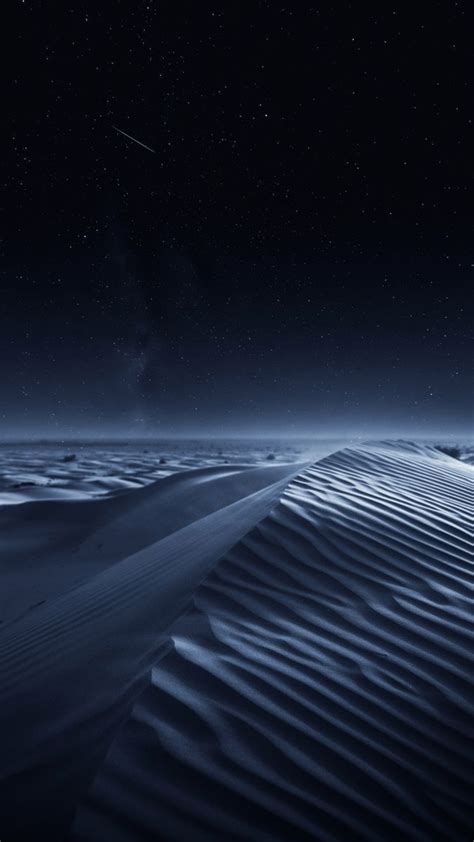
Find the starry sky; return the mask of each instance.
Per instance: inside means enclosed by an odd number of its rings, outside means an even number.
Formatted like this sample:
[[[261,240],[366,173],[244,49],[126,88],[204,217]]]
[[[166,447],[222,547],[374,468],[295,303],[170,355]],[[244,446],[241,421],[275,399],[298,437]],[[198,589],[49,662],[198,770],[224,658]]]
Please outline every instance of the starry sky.
[[[9,82],[3,105],[2,207],[3,213],[0,357],[1,379],[0,436],[260,434],[460,434],[472,429],[472,279],[474,275],[472,191],[474,113],[468,4],[462,2],[396,3],[174,2],[151,0],[50,3],[43,0],[17,0],[11,4]],[[127,139],[118,128],[155,151]]]

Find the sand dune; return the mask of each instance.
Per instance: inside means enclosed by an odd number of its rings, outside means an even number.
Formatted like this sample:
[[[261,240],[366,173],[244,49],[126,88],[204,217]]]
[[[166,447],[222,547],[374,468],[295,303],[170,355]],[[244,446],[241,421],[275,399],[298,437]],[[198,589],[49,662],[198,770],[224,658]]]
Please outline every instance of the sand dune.
[[[104,500],[32,502],[0,509],[6,624],[0,634],[0,810],[2,839],[63,839],[79,802],[70,837],[78,842],[163,839],[204,842],[228,840],[462,840],[470,838],[470,797],[473,773],[468,737],[472,735],[472,533],[473,467],[429,446],[388,441],[340,451],[308,467],[279,464],[259,469],[236,463],[188,471]]]
[[[468,736],[472,736],[472,528],[473,468],[433,449],[411,444],[387,443],[342,451],[308,468],[289,484],[279,504],[231,549],[195,593],[192,607],[172,627],[172,650],[153,667],[152,683],[135,705],[132,714],[114,742],[75,820],[74,840],[192,840],[198,842],[229,840],[425,840],[463,840],[471,838],[473,765]]]
[[[280,465],[268,468],[213,474],[193,471],[183,483],[169,483],[165,489],[146,489],[142,498],[132,498],[136,513],[131,525],[136,533],[144,525],[143,510],[158,493],[164,505],[154,534],[175,530],[71,589],[67,576],[61,579],[65,592],[44,602],[26,616],[7,626],[0,635],[0,810],[2,833],[4,839],[62,838],[78,798],[86,788],[118,727],[125,719],[152,666],[166,642],[163,633],[185,607],[193,591],[215,562],[272,507],[299,466]],[[127,539],[127,532],[114,525],[115,547]],[[124,522],[130,513],[123,498],[118,505]],[[33,526],[39,522],[32,508],[22,504],[23,513],[32,513]],[[166,502],[172,494],[174,502],[166,522]],[[193,500],[192,488],[199,486],[200,495]]]

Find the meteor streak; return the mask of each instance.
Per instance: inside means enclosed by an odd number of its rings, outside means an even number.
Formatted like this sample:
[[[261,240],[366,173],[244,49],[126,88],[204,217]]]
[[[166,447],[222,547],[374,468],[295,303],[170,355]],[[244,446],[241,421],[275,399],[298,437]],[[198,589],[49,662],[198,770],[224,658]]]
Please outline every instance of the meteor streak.
[[[128,134],[123,131],[117,127],[116,126],[112,126],[115,130],[123,135],[127,138],[153,153],[155,153],[155,150],[154,150],[140,141]]]

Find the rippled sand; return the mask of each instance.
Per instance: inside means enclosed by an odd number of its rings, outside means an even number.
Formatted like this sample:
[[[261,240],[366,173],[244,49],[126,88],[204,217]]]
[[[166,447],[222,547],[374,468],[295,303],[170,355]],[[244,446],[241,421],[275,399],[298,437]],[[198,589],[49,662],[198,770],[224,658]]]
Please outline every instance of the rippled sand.
[[[254,465],[227,462],[185,471],[131,492],[90,501],[31,503],[3,508],[17,568],[28,561],[20,535],[31,549],[30,571],[43,564],[36,587],[50,580],[40,605],[28,606],[28,587],[0,635],[1,708],[0,813],[13,839],[41,831],[60,840],[68,826],[73,840],[300,840],[461,840],[469,837],[472,764],[469,742],[473,723],[472,584],[473,469],[467,462],[426,445],[383,442],[343,449],[311,465],[263,459]],[[15,807],[19,794],[27,810]]]

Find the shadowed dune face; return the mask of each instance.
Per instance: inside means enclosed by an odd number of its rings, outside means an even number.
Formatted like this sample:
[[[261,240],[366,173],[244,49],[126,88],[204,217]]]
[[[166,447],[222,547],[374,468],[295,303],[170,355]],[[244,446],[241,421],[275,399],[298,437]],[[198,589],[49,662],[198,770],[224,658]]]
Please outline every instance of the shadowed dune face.
[[[176,474],[134,491],[100,500],[60,501],[39,501],[0,508],[0,568],[3,587],[0,599],[0,621],[7,623],[24,615],[27,611],[88,579],[114,564],[155,543],[165,537],[259,488],[294,471],[294,467],[276,466],[258,470],[252,466],[235,464],[217,467],[206,467]]]
[[[151,686],[140,696],[125,727],[116,738],[75,820],[73,840],[188,840],[194,842],[230,840],[420,840],[462,840],[470,838],[473,767],[468,739],[473,724],[472,532],[473,468],[436,450],[415,445],[383,443],[339,452],[307,469],[291,482],[278,505],[229,551],[196,591],[191,608],[171,626],[172,650],[153,667]]]
[[[134,516],[125,498],[115,504],[121,508],[120,523],[109,535],[119,553],[130,536],[140,543],[147,516],[156,515],[158,539],[74,587],[70,571],[60,569],[61,590],[26,615],[6,626],[0,634],[0,817],[3,837],[9,840],[63,839],[79,798],[85,792],[114,735],[126,719],[137,695],[148,681],[152,664],[166,651],[169,625],[183,612],[194,590],[224,553],[270,511],[299,466],[279,464],[268,468],[221,473],[190,472],[184,483],[171,484],[172,507],[168,493],[154,495],[160,489],[145,489],[130,501]],[[19,508],[28,515],[33,509],[23,505]],[[25,578],[25,569],[21,566],[18,577]],[[150,498],[159,504],[149,509]],[[52,581],[53,593],[59,582]],[[37,518],[31,518],[35,530]],[[101,526],[107,531],[109,521]]]

